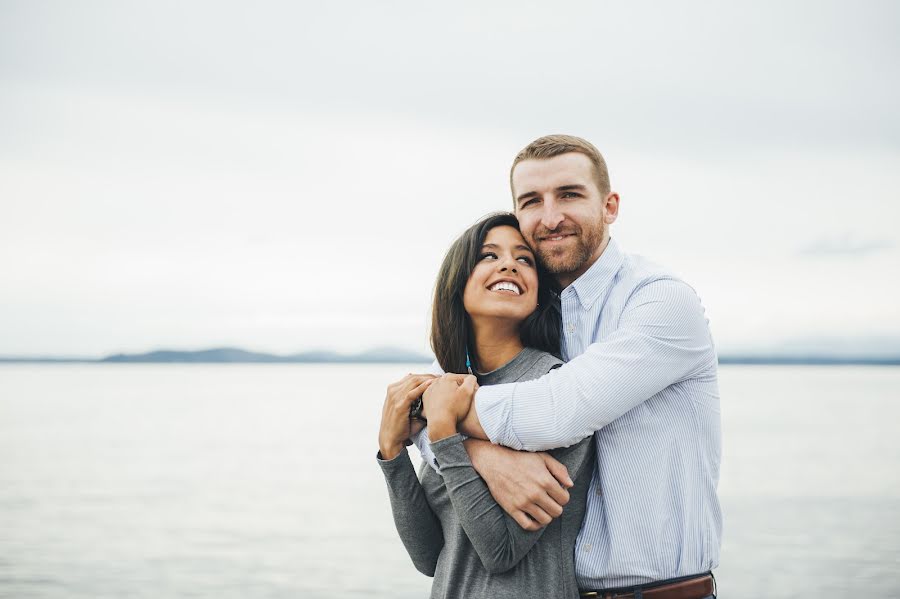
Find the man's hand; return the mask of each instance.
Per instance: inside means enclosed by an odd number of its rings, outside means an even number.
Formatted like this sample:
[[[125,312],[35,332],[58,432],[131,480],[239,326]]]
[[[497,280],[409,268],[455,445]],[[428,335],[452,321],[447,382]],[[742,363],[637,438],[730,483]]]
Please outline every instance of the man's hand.
[[[574,485],[565,466],[545,453],[520,452],[477,439],[467,439],[464,443],[474,467],[486,482],[492,495],[497,502],[523,529],[531,531],[538,530],[562,514],[564,505],[570,500],[567,489]]]

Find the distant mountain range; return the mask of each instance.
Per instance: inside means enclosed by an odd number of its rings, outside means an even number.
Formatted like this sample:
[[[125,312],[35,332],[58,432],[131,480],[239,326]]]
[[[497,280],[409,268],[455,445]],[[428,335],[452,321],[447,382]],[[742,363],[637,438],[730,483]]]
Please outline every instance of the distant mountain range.
[[[851,356],[829,355],[720,355],[718,364],[759,365],[867,365],[900,366],[900,356]]]
[[[101,358],[39,357],[0,357],[0,362],[37,363],[428,363],[432,360],[431,356],[396,348],[382,347],[355,354],[342,354],[330,351],[312,351],[286,355],[280,355],[258,352],[253,352],[238,348],[217,348],[193,351],[169,350],[158,350],[144,353],[132,354],[120,353]]]
[[[342,354],[330,351],[311,351],[287,355],[280,355],[249,351],[238,348],[217,348],[194,351],[160,350],[135,354],[116,354],[101,358],[43,357],[0,357],[0,362],[13,363],[315,363],[428,363],[434,360],[431,356],[396,348],[382,347],[355,354]],[[890,355],[841,355],[837,353],[808,353],[803,351],[789,354],[779,353],[726,354],[719,357],[720,364],[771,365],[873,365],[900,366],[900,354]]]
[[[101,362],[145,362],[168,363],[172,362],[199,363],[395,363],[430,362],[432,358],[426,355],[399,349],[386,347],[373,349],[360,353],[347,355],[329,351],[312,351],[286,355],[279,355],[248,351],[237,348],[220,348],[196,351],[185,351],[163,350],[140,354],[115,354],[102,359]]]

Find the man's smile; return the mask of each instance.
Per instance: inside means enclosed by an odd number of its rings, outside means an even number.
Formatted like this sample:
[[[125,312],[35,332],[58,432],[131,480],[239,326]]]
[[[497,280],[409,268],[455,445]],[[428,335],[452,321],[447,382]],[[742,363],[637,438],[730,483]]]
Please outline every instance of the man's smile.
[[[539,236],[537,239],[539,243],[557,243],[565,240],[570,237],[573,237],[577,234],[573,232],[569,232],[565,233],[555,233],[555,234]]]

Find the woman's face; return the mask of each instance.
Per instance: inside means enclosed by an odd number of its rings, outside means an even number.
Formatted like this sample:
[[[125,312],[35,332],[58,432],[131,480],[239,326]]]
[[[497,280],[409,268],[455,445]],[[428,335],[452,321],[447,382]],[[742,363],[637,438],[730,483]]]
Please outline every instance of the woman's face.
[[[486,235],[479,259],[467,282],[463,297],[464,307],[471,318],[484,317],[523,321],[537,308],[538,280],[534,255],[517,229],[510,226],[499,226],[490,230]]]

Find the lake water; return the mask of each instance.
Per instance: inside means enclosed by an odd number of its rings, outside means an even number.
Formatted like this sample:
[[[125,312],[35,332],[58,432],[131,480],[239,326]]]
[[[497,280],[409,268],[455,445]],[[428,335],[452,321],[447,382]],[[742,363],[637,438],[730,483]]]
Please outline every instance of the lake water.
[[[427,597],[431,581],[414,571],[393,529],[382,476],[374,461],[381,404],[386,384],[420,365],[1,365],[0,370],[0,597],[65,599],[203,597],[251,599],[313,597]],[[724,454],[720,489],[725,519],[722,564],[716,572],[721,597],[851,596],[900,597],[900,368],[834,367],[728,367],[721,368]]]

